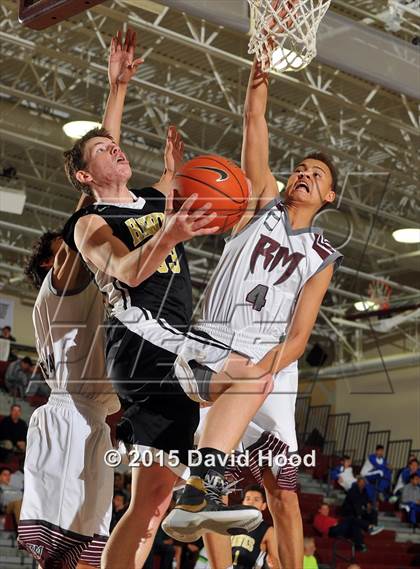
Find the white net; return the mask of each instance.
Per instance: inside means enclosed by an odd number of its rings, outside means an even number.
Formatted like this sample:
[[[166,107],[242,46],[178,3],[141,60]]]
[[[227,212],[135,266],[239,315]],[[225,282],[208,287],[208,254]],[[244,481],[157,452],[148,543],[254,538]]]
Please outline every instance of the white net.
[[[249,44],[249,53],[255,54],[264,71],[274,68],[280,71],[297,71],[307,66],[316,55],[316,36],[319,25],[330,4],[331,0],[248,0],[251,8],[253,23],[253,32]]]

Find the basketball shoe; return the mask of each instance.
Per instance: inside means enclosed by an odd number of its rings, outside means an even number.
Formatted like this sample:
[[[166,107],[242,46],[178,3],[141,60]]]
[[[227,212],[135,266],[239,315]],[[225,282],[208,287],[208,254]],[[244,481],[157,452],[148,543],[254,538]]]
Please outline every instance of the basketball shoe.
[[[229,486],[221,475],[213,470],[209,470],[203,479],[194,475],[189,478],[183,491],[174,508],[162,523],[162,527],[167,534],[176,540],[187,542],[194,541],[207,532],[214,532],[227,535],[235,535],[250,532],[257,528],[262,521],[262,514],[257,508],[241,505],[227,506],[222,501],[222,496],[225,495]]]

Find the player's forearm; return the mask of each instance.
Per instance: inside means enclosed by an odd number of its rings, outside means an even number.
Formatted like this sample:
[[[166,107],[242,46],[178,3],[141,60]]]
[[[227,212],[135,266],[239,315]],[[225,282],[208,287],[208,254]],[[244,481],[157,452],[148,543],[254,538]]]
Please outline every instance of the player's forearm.
[[[166,235],[163,231],[158,231],[146,244],[124,256],[116,272],[121,275],[121,280],[132,287],[136,287],[156,272],[170,254],[174,248],[176,243]]]
[[[110,133],[116,143],[119,145],[121,128],[122,117],[124,106],[127,89],[127,84],[123,83],[118,83],[120,84],[111,85],[102,124]]]
[[[308,339],[296,334],[296,337],[287,338],[286,341],[277,346],[268,352],[264,358],[258,362],[258,366],[266,373],[276,374],[298,359],[303,355],[306,345]]]
[[[268,73],[262,72],[258,61],[254,60],[249,79],[244,108],[244,118],[246,122],[254,116],[259,116],[257,117],[265,116],[267,106],[268,94]]]

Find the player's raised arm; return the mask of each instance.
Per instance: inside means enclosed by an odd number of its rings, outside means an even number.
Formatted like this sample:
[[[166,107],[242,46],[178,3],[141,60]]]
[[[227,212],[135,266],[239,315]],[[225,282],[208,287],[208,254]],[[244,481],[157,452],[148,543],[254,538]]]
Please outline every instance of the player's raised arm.
[[[104,115],[102,124],[109,132],[117,145],[119,144],[122,115],[128,84],[140,65],[143,63],[143,59],[135,57],[136,41],[136,34],[133,30],[127,29],[125,40],[123,44],[121,31],[118,32],[116,36],[111,39],[108,62],[108,75],[110,90]]]
[[[277,373],[302,356],[316,321],[320,307],[333,275],[333,265],[329,265],[324,269],[315,275],[307,281],[299,297],[296,309],[293,316],[292,322],[285,341],[268,352],[268,354],[259,362],[258,366],[265,371],[273,374]]]
[[[265,116],[268,97],[268,74],[262,71],[258,61],[254,60],[250,75],[245,102],[244,111],[242,158],[242,167],[252,184],[253,203],[256,211],[279,194],[275,179],[270,170],[269,163],[269,139],[268,128]]]
[[[171,125],[168,130],[167,135],[164,153],[164,170],[159,181],[152,185],[164,194],[168,196],[173,188],[173,184],[176,172],[180,169],[183,163],[184,147],[184,143],[181,135],[177,130],[175,126]]]

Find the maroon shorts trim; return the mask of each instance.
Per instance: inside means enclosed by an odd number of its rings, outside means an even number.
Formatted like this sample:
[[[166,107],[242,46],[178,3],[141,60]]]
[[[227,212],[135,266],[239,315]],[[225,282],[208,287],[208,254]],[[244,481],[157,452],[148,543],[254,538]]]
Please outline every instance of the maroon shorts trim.
[[[107,540],[105,536],[85,536],[59,527],[46,521],[38,520],[21,520],[18,526],[18,547],[27,551],[39,564],[44,569],[75,569],[79,559],[93,566],[100,568],[100,557]]]
[[[268,456],[272,458],[282,454],[286,458],[295,453],[289,453],[289,446],[273,434],[265,430],[255,443],[245,449],[248,454],[248,468],[256,482],[261,486],[263,483],[263,475],[265,470],[271,467],[268,460]],[[297,492],[297,481],[298,467],[288,464],[273,468],[277,486],[281,489]],[[236,466],[228,466],[226,470],[226,476],[233,480],[238,480],[242,478],[244,473],[243,468]]]

